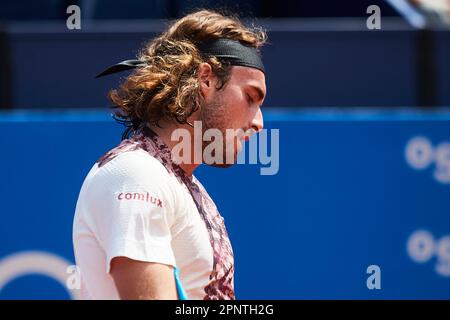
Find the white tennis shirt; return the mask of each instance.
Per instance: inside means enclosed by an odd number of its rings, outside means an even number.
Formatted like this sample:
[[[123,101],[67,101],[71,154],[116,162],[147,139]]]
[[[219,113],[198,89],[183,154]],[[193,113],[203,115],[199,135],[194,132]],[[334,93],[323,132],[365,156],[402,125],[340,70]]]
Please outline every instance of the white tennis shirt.
[[[148,129],[143,129],[142,133],[124,141],[101,158],[92,168],[85,179],[78,198],[73,226],[73,239],[76,262],[81,274],[81,286],[82,296],[86,299],[119,299],[118,293],[110,273],[110,261],[115,257],[123,256],[134,260],[166,264],[178,268],[180,281],[188,299],[234,299],[234,264],[233,253],[223,219],[213,202],[203,187],[194,176],[187,176],[182,169],[171,161],[170,151],[160,138]]]

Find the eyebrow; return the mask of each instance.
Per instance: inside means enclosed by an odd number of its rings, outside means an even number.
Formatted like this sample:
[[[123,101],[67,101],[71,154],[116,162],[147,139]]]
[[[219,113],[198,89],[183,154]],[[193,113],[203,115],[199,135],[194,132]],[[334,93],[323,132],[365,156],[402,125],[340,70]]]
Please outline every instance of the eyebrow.
[[[258,95],[259,100],[263,101],[262,100],[264,99],[265,95],[263,91],[260,87],[252,85],[249,85],[249,87],[256,91]]]

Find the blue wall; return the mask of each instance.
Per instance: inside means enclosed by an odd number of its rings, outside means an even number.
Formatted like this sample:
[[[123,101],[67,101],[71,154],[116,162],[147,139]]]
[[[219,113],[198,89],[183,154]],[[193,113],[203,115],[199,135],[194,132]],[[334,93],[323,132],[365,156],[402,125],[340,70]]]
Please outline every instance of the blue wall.
[[[336,299],[345,298],[389,299],[394,298],[450,298],[450,243],[445,236],[450,236],[450,183],[434,177],[436,169],[445,177],[450,177],[450,153],[445,153],[450,142],[450,110],[433,113],[416,113],[409,111],[337,111],[333,112],[268,110],[265,115],[266,128],[279,129],[280,143],[279,170],[277,175],[260,176],[260,165],[238,165],[228,169],[201,167],[196,173],[214,199],[226,221],[236,258],[236,293],[238,298]],[[80,186],[89,169],[102,154],[119,142],[121,130],[105,113],[96,111],[55,114],[21,113],[0,115],[2,182],[0,188],[1,209],[0,240],[0,265],[12,254],[25,251],[49,252],[74,263],[71,236],[73,214]],[[69,298],[62,285],[48,277],[28,275],[10,281],[0,292],[0,298]],[[422,136],[432,147],[430,162],[421,170],[413,169],[405,156],[405,149],[411,138]],[[408,240],[417,230],[425,230],[433,236],[429,257],[419,264],[407,250]],[[366,285],[368,265],[378,265],[381,270],[381,290],[369,290]]]

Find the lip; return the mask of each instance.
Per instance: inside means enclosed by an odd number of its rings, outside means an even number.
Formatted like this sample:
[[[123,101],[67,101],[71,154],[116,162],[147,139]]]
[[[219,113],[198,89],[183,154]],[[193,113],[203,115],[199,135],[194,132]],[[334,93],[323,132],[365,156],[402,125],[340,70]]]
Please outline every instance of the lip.
[[[246,142],[250,140],[251,136],[255,133],[255,130],[251,129],[247,129],[241,139]]]

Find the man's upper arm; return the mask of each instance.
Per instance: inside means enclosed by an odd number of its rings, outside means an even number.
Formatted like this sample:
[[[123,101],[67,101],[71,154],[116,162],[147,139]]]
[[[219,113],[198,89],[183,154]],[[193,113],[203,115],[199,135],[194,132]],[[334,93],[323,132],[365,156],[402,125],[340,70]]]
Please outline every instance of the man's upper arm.
[[[120,297],[122,299],[141,299],[164,300],[169,300],[178,299],[173,266],[163,264],[138,261],[123,257],[114,257],[111,262],[111,268],[110,273],[113,278]]]
[[[103,166],[90,184],[90,207],[93,212],[91,226],[100,245],[105,253],[105,271],[113,277],[119,296],[124,299],[177,299],[174,270],[176,263],[171,243],[172,236],[171,227],[174,222],[174,208],[166,173],[158,162],[142,152],[125,152]]]

